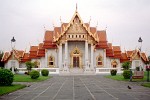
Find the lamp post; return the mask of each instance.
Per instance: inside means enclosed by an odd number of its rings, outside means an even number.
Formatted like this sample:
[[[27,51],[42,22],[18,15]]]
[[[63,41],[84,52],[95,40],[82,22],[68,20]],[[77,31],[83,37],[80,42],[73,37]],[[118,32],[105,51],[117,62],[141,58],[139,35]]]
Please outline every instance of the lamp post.
[[[140,36],[138,41],[140,44],[139,50],[141,51],[142,45],[143,40],[142,39]]]
[[[149,82],[149,76],[150,66],[147,65],[146,67],[147,75],[147,82]]]
[[[13,75],[14,73],[14,62],[15,64],[14,59],[14,55],[15,43],[16,41],[14,37],[11,39],[11,43],[12,53],[13,57],[12,55],[12,60],[13,60],[11,64],[12,70]]]
[[[142,66],[141,61],[141,53],[142,43],[143,41],[141,37],[139,37],[138,41],[140,45],[139,47],[140,53],[140,68],[138,69],[141,69],[141,64]]]

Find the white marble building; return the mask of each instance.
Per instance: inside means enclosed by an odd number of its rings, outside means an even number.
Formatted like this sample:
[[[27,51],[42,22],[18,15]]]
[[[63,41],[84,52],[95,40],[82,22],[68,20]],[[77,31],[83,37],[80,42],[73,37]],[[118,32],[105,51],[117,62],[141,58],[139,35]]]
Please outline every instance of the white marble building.
[[[91,28],[90,23],[84,23],[79,14],[77,10],[76,10],[70,22],[68,23],[61,23],[61,27],[54,27],[54,29],[45,31],[45,35],[44,38],[43,43],[41,43],[37,46],[31,46],[30,49],[29,53],[24,52],[26,51],[17,50],[13,50],[10,52],[5,52],[2,61],[6,62],[5,63],[5,68],[9,68],[13,67],[17,68],[21,70],[25,70],[26,67],[25,64],[26,61],[30,61],[36,63],[36,70],[47,69],[51,72],[49,73],[58,74],[90,74],[109,73],[111,69],[115,69],[119,72],[121,72],[121,67],[122,63],[126,61],[130,61],[132,65],[132,68],[141,67],[141,69],[144,69],[145,64],[148,60],[146,54],[141,52],[138,50],[134,50],[122,52],[120,46],[112,46],[112,43],[108,43],[107,41],[107,37],[106,30],[97,30],[97,27],[92,27]]]

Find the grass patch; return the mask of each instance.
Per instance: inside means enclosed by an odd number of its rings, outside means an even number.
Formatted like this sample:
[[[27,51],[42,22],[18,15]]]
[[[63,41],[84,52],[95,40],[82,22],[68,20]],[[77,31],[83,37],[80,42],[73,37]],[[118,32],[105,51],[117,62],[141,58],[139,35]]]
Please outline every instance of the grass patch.
[[[0,86],[0,95],[2,95],[15,91],[23,88],[27,86],[19,84],[18,84],[14,84],[10,86]]]
[[[131,79],[124,79],[123,75],[122,74],[118,74],[115,76],[108,75],[104,77],[109,78],[114,80],[123,81],[129,81]],[[145,71],[144,74],[144,78],[142,79],[132,79],[132,81],[140,82],[143,81],[147,81],[147,71]]]
[[[129,79],[124,79],[123,75],[117,75],[113,76],[109,75],[104,77],[109,78],[114,80],[123,81],[129,81]]]
[[[32,78],[28,75],[21,75],[17,74],[15,75],[14,76],[14,82],[37,82],[46,80],[50,78],[50,76],[46,77],[45,76],[41,76],[37,79],[30,79]]]
[[[140,84],[145,87],[149,87],[150,89],[150,83],[142,83],[144,84]]]

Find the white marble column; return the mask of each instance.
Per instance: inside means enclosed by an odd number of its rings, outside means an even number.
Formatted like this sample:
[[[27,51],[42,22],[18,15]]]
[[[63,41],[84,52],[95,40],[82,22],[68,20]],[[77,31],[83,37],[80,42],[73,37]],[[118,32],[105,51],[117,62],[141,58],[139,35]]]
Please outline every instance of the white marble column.
[[[88,67],[88,43],[86,39],[85,44],[85,67]]]
[[[49,67],[48,64],[48,51],[49,50],[45,49],[45,66],[48,67]]]
[[[62,68],[62,44],[60,44],[59,47],[59,68]]]
[[[64,62],[67,67],[68,65],[68,42],[66,40],[65,45],[65,61]]]
[[[94,68],[93,63],[93,53],[94,47],[92,43],[91,46],[91,68]]]
[[[104,67],[107,67],[106,64],[107,66],[106,61],[106,49],[104,49],[104,53],[103,51],[104,55],[103,54],[104,59]]]
[[[66,40],[65,45],[65,60],[68,60],[68,42]]]

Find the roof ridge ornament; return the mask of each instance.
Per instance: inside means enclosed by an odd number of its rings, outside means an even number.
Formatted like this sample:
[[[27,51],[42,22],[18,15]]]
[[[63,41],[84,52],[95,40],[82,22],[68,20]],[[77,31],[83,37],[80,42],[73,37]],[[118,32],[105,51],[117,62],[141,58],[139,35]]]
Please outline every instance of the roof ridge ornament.
[[[76,13],[77,11],[77,2],[76,4]]]
[[[63,24],[61,17],[60,15],[60,23]]]
[[[91,16],[90,15],[89,24],[90,25],[91,20]]]
[[[97,20],[96,28],[97,30],[98,25],[98,21]]]

